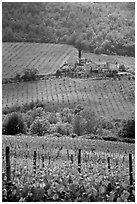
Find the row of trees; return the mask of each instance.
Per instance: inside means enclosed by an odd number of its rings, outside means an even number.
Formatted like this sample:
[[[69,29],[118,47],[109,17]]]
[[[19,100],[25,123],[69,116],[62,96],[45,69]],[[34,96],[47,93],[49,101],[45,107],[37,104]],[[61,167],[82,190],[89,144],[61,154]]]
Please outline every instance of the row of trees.
[[[49,134],[60,137],[65,135],[73,137],[80,136],[87,134],[92,134],[92,138],[97,137],[98,139],[113,140],[119,140],[123,138],[131,140],[130,139],[135,140],[135,120],[134,116],[133,116],[127,120],[115,120],[109,121],[104,118],[98,118],[92,110],[88,107],[84,108],[79,104],[74,110],[67,108],[65,108],[59,112],[45,112],[44,108],[40,107],[35,107],[31,110],[29,110],[25,113],[13,112],[3,116],[3,125],[2,130],[3,134],[11,135],[15,135],[21,133],[41,136]]]
[[[70,44],[78,48],[92,52],[98,53],[113,54],[123,55],[134,56],[135,50],[135,6],[134,2],[122,3],[118,2],[108,3],[51,3],[48,2],[44,3],[23,3],[15,2],[9,3],[4,2],[2,5],[2,29],[2,38],[4,42],[18,42],[22,41],[29,42],[60,43]]]

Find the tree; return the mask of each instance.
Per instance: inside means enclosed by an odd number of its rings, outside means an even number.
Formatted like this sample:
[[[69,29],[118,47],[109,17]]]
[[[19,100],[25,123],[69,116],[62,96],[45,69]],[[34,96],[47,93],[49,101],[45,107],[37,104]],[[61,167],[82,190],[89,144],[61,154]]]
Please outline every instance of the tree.
[[[82,117],[80,113],[77,113],[74,117],[72,121],[73,131],[73,133],[75,133],[79,136],[80,136],[86,133],[86,123],[87,123],[85,119]]]
[[[8,115],[7,116],[3,122],[3,134],[10,135],[15,135],[21,133],[26,133],[26,126],[22,117],[22,115],[15,112],[12,113]]]
[[[135,53],[135,9],[134,4],[116,2],[111,5],[108,3],[95,3],[91,7],[90,3],[85,4],[77,3],[62,3],[58,4],[51,2],[45,2],[47,3],[39,2],[35,3],[29,2],[11,2],[2,2],[2,18],[3,40],[5,42],[21,42],[19,41],[31,42],[64,43],[70,44],[74,46],[78,49],[89,50],[89,46],[91,52],[113,54],[126,55],[134,57]],[[110,44],[106,43],[102,48],[102,43],[107,40],[111,43]]]
[[[25,68],[24,73],[22,77],[22,78],[24,81],[35,80],[37,79],[38,70],[36,69],[26,69]]]
[[[95,134],[96,132],[96,131],[98,124],[98,120],[95,114],[90,107],[87,107],[86,109],[85,107],[83,111],[81,111],[81,115],[86,121],[86,127],[85,127],[87,135],[88,134],[92,133]]]
[[[15,40],[14,33],[15,32],[13,32],[11,27],[6,27],[6,28],[2,30],[2,38],[3,42],[6,42],[9,41],[7,42],[11,41],[11,42]]]
[[[119,71],[124,72],[126,71],[124,64],[120,65],[119,66]]]
[[[119,136],[125,138],[130,138],[135,139],[135,121],[133,118],[128,120],[123,122],[123,125],[122,130],[119,131]]]

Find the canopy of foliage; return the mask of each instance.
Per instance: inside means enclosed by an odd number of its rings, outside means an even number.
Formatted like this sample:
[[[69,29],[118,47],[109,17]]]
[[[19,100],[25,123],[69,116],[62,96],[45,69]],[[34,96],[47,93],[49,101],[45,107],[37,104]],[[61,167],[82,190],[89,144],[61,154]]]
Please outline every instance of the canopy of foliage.
[[[43,3],[33,2],[10,2],[4,2],[2,5],[2,36],[3,42],[31,42],[54,43],[59,43],[70,44],[74,46],[79,49],[80,48],[91,52],[109,54],[114,54],[131,56],[135,55],[135,2],[117,2],[81,3],[72,3],[49,2]]]

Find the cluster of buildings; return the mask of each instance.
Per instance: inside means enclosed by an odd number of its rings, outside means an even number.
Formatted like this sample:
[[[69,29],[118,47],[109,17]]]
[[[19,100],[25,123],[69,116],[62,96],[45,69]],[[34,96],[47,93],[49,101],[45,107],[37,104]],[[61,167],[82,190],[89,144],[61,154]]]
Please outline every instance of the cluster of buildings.
[[[57,71],[58,73],[58,75],[63,75],[73,77],[81,77],[79,78],[86,77],[98,77],[96,76],[105,77],[115,77],[120,78],[124,76],[128,77],[128,79],[135,78],[134,68],[132,67],[125,67],[124,65],[120,65],[120,64],[116,62],[114,63],[99,61],[97,62],[92,60],[88,60],[80,57],[79,60],[77,60],[74,66],[70,66],[67,62]]]

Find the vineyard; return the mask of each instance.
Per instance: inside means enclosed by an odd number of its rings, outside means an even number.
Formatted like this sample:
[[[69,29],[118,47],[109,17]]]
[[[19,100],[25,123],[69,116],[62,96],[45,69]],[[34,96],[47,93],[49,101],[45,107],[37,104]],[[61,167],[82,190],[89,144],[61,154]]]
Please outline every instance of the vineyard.
[[[121,142],[114,142],[99,140],[88,139],[81,137],[72,138],[68,136],[54,137],[56,136],[51,134],[43,137],[26,135],[16,136],[3,135],[2,142],[2,156],[3,154],[2,166],[3,192],[2,190],[3,201],[41,202],[45,201],[54,202],[76,202],[80,201],[91,202],[130,202],[135,201],[135,145]],[[87,106],[91,108],[99,118],[102,116],[109,119],[128,119],[132,112],[134,113],[135,99],[134,91],[135,81],[123,79],[119,81],[108,80],[78,79],[63,78],[59,79],[51,78],[47,80],[41,80],[34,82],[27,82],[3,84],[3,108],[13,107],[16,105],[19,107],[32,102],[45,103],[45,111],[56,112],[65,107],[74,108],[79,104],[85,107]],[[5,154],[8,147],[10,149],[9,157]]]
[[[135,58],[133,57],[122,56],[114,55],[103,55],[105,54],[98,55],[93,53],[89,53],[83,52],[82,56],[87,59],[94,59],[95,62],[101,62],[99,61],[114,63],[114,65],[116,61],[117,62],[120,64],[124,64],[126,66],[131,66],[135,67]]]
[[[3,152],[3,189],[5,188],[6,174],[5,174],[7,166],[5,158],[8,158],[5,154],[5,148],[10,146],[10,169],[11,167],[10,178],[12,181],[12,191],[11,196],[14,201],[82,201],[117,201],[119,202],[134,201],[135,192],[134,190],[135,166],[134,145],[114,142],[105,142],[81,139],[45,137],[16,136],[16,140],[13,136],[3,136]],[[128,155],[132,156],[132,162],[128,168],[129,156]],[[3,200],[6,199],[6,188],[3,192]]]
[[[3,95],[2,99],[2,103],[3,107],[10,107],[16,105],[14,104],[21,105],[27,103],[39,101],[46,103],[50,110],[55,110],[60,107],[67,107],[74,108],[77,104],[81,104],[85,106],[89,106],[98,116],[102,116],[112,118],[125,118],[134,111],[135,99],[135,80],[125,80],[123,79],[119,81],[107,80],[94,80],[90,79],[86,80],[82,79],[73,79],[67,78],[57,79],[53,78],[48,80],[41,80],[34,82],[26,82],[7,84],[3,84],[2,89]]]
[[[76,55],[77,51],[76,49],[69,45],[57,44],[26,43],[3,43],[2,46],[2,78],[13,78],[18,73],[22,74],[24,70],[24,69],[28,68],[34,69],[32,68],[38,69],[40,75],[52,74],[66,61],[70,59],[68,58],[72,58],[71,61],[73,61],[73,56]]]
[[[68,77],[56,78],[52,76],[48,78],[39,79],[41,80],[2,84],[2,101],[4,129],[10,119],[13,128],[13,117],[22,120],[18,117],[21,113],[26,127],[26,133],[12,136],[7,134],[2,136],[2,201],[25,202],[51,202],[80,202],[78,201],[87,202],[130,202],[135,201],[135,144],[123,143],[118,131],[122,130],[122,121],[130,119],[135,110],[135,80],[124,78],[124,77],[119,80],[111,78],[102,79],[86,78],[70,78]],[[3,43],[3,78],[11,78],[15,76],[17,72],[22,73],[25,68],[37,68],[41,75],[52,74],[67,60],[71,63],[75,62],[77,55],[77,51],[73,47],[66,45],[26,43]],[[92,56],[95,61],[102,60],[111,61],[125,64],[127,66],[134,65],[134,59],[115,56],[106,56],[83,53],[84,58]],[[81,135],[70,131],[74,128],[73,123],[78,118],[79,125],[85,121],[85,127],[90,126],[92,132]],[[33,133],[34,128],[38,129],[43,128],[41,134]],[[77,107],[83,108],[79,114],[76,113]],[[37,105],[25,110],[30,104]],[[104,141],[103,138],[109,138],[110,141]],[[94,126],[98,127],[94,133]],[[88,107],[90,111],[85,112]],[[135,138],[128,138],[129,140]]]

